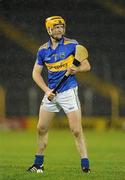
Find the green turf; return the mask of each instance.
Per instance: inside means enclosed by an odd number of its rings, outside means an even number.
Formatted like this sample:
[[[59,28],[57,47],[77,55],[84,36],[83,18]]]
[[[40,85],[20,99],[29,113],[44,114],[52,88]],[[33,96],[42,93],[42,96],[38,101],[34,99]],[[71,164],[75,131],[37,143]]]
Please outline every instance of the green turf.
[[[35,142],[36,136],[35,132],[23,131],[4,131],[0,132],[0,180],[34,180],[38,179],[53,180],[79,180],[84,179],[84,180],[88,179],[89,180],[93,179],[98,180],[125,180],[125,132],[121,131],[116,131],[112,130],[103,132],[91,131],[85,131],[88,146],[90,161],[92,172],[91,174],[83,174],[80,168],[80,163],[79,156],[76,150],[73,138],[69,130],[51,130],[49,134],[49,142],[46,150],[45,157],[45,170],[43,174],[39,174],[29,173],[25,170],[32,164],[34,156],[35,150]]]

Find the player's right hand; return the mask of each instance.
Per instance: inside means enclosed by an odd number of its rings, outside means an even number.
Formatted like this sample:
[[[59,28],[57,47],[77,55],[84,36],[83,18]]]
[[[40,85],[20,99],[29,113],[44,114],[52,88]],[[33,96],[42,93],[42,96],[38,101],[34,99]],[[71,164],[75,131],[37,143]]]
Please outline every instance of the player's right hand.
[[[46,93],[48,99],[51,101],[54,99],[55,95],[53,92],[53,88],[52,91],[50,88]]]

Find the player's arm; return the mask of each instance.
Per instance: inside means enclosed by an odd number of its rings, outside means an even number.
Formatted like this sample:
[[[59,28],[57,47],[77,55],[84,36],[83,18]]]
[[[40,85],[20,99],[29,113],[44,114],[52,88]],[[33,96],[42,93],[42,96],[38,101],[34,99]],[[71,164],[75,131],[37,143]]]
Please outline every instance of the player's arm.
[[[46,96],[55,96],[52,92],[51,88],[50,90],[49,88],[46,84],[42,76],[41,75],[43,68],[44,67],[38,64],[36,62],[33,68],[32,75],[33,80],[37,83],[36,84],[48,95]]]
[[[49,89],[48,88],[46,84],[41,75],[41,74],[43,67],[44,66],[41,66],[36,63],[35,64],[33,68],[32,77],[33,79],[40,88],[45,92]]]
[[[74,63],[73,62],[74,66],[73,64],[69,69],[68,67],[68,70],[70,74],[74,74],[78,72],[84,72],[89,71],[91,67],[87,58],[88,58],[88,53],[87,49],[83,46],[81,45],[77,45],[76,48]]]
[[[90,71],[91,67],[89,61],[86,59],[84,60],[80,63],[80,65],[77,70],[77,72],[85,72]]]

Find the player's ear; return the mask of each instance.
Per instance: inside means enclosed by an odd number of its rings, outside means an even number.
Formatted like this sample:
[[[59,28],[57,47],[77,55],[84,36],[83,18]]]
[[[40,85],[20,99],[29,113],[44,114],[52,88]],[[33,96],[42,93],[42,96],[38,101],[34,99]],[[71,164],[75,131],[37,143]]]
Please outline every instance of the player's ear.
[[[52,31],[51,28],[48,28],[47,31],[50,36],[52,35]]]

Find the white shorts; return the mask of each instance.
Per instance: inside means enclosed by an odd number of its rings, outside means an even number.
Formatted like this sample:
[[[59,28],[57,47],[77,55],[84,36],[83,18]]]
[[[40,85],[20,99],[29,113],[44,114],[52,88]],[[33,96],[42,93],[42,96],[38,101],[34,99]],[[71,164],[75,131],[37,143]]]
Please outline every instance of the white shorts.
[[[57,94],[52,101],[50,101],[48,100],[46,95],[44,95],[44,98],[43,98],[41,106],[46,110],[50,112],[59,112],[62,108],[66,114],[67,113],[80,109],[80,102],[78,96],[78,87],[76,87],[65,91],[61,93],[57,93]]]

